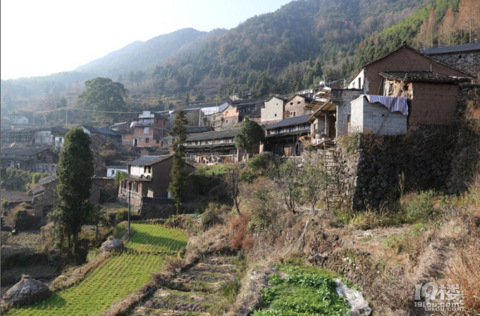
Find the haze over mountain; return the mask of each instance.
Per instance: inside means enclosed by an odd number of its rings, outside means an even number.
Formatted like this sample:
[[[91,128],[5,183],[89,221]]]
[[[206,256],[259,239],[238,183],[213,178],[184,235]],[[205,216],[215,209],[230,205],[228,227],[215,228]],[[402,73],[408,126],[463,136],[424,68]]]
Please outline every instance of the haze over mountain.
[[[161,35],[144,42],[138,41],[132,43],[103,57],[76,68],[75,71],[84,72],[90,72],[105,76],[113,76],[130,71],[153,69],[156,65],[160,64],[166,59],[172,56],[189,53],[197,49],[200,44],[226,32],[224,29],[217,29],[210,32],[202,32],[191,28],[187,28],[170,33],[171,34]]]

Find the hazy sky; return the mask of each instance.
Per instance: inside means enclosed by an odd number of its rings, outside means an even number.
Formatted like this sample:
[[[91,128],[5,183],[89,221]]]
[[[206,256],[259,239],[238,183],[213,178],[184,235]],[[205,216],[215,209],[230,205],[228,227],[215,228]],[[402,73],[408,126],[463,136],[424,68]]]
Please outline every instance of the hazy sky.
[[[161,34],[167,34],[182,28],[191,27],[201,31],[208,31],[218,28],[231,29],[251,17],[276,10],[292,0],[80,0],[1,0],[1,79],[35,76],[41,76],[73,69],[121,48],[136,40],[145,41]]]

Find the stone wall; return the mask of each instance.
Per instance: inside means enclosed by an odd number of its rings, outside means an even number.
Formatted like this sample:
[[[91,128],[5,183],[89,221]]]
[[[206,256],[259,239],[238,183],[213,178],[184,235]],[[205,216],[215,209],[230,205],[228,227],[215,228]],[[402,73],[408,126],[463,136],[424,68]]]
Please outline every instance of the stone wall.
[[[429,55],[433,58],[447,64],[460,70],[466,73],[468,73],[476,77],[480,74],[480,51],[473,51],[469,52],[456,52],[441,54]]]
[[[398,199],[401,191],[407,192],[432,189],[443,192],[447,191],[446,182],[451,170],[451,164],[456,138],[455,128],[451,126],[440,127],[424,126],[408,133],[404,136],[381,136],[369,134],[346,136],[350,139],[337,146],[336,157],[338,163],[333,171],[337,178],[336,185],[344,205],[357,210],[363,210],[382,206]],[[351,146],[345,146],[348,142]]]

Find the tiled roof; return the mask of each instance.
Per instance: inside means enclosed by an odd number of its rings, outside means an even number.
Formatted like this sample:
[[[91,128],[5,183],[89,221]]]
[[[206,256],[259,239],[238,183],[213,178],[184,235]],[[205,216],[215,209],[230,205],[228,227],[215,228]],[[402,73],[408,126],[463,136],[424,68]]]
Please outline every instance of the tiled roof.
[[[47,151],[51,151],[47,148],[37,147],[9,147],[5,148],[2,148],[1,153],[2,158],[13,157],[20,157],[18,156],[28,157],[33,156],[42,152]]]
[[[117,132],[110,130],[106,128],[98,128],[85,125],[83,125],[83,127],[93,134],[100,134],[110,136],[120,136],[121,134]]]
[[[409,82],[437,83],[452,83],[469,82],[470,78],[451,76],[425,71],[390,71],[388,72],[381,72],[380,75],[387,79],[392,80],[404,81]]]
[[[145,155],[133,161],[127,163],[127,165],[136,166],[149,166],[157,163],[167,159],[171,157],[171,155],[154,156],[146,155]]]
[[[274,129],[284,127],[297,125],[307,123],[309,118],[309,115],[303,115],[301,116],[289,117],[277,123],[270,125],[266,126],[266,129]]]
[[[212,131],[208,132],[191,134],[187,136],[187,142],[190,141],[211,140],[217,139],[232,138],[239,132],[239,129],[228,129],[230,130],[216,131]]]
[[[467,44],[451,46],[440,47],[427,49],[422,50],[422,53],[428,55],[444,54],[453,53],[457,53],[473,51],[480,51],[480,43],[470,43],[472,44]]]

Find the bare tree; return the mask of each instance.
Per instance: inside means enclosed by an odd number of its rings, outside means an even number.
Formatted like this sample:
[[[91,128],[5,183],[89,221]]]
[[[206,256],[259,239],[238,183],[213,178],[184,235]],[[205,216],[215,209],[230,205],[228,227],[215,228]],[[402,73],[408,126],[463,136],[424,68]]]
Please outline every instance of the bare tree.
[[[235,208],[239,216],[241,214],[238,203],[239,187],[240,177],[239,170],[238,166],[234,165],[228,168],[225,179],[226,178],[229,196],[231,197]]]
[[[330,181],[330,177],[324,167],[324,162],[320,161],[316,162],[312,161],[311,157],[308,157],[302,169],[298,174],[298,178],[302,188],[302,194],[305,200],[309,202],[310,206],[309,214],[303,230],[297,244],[298,249],[301,249],[304,243],[304,238],[311,220],[315,212],[315,206],[321,197],[325,192]]]

